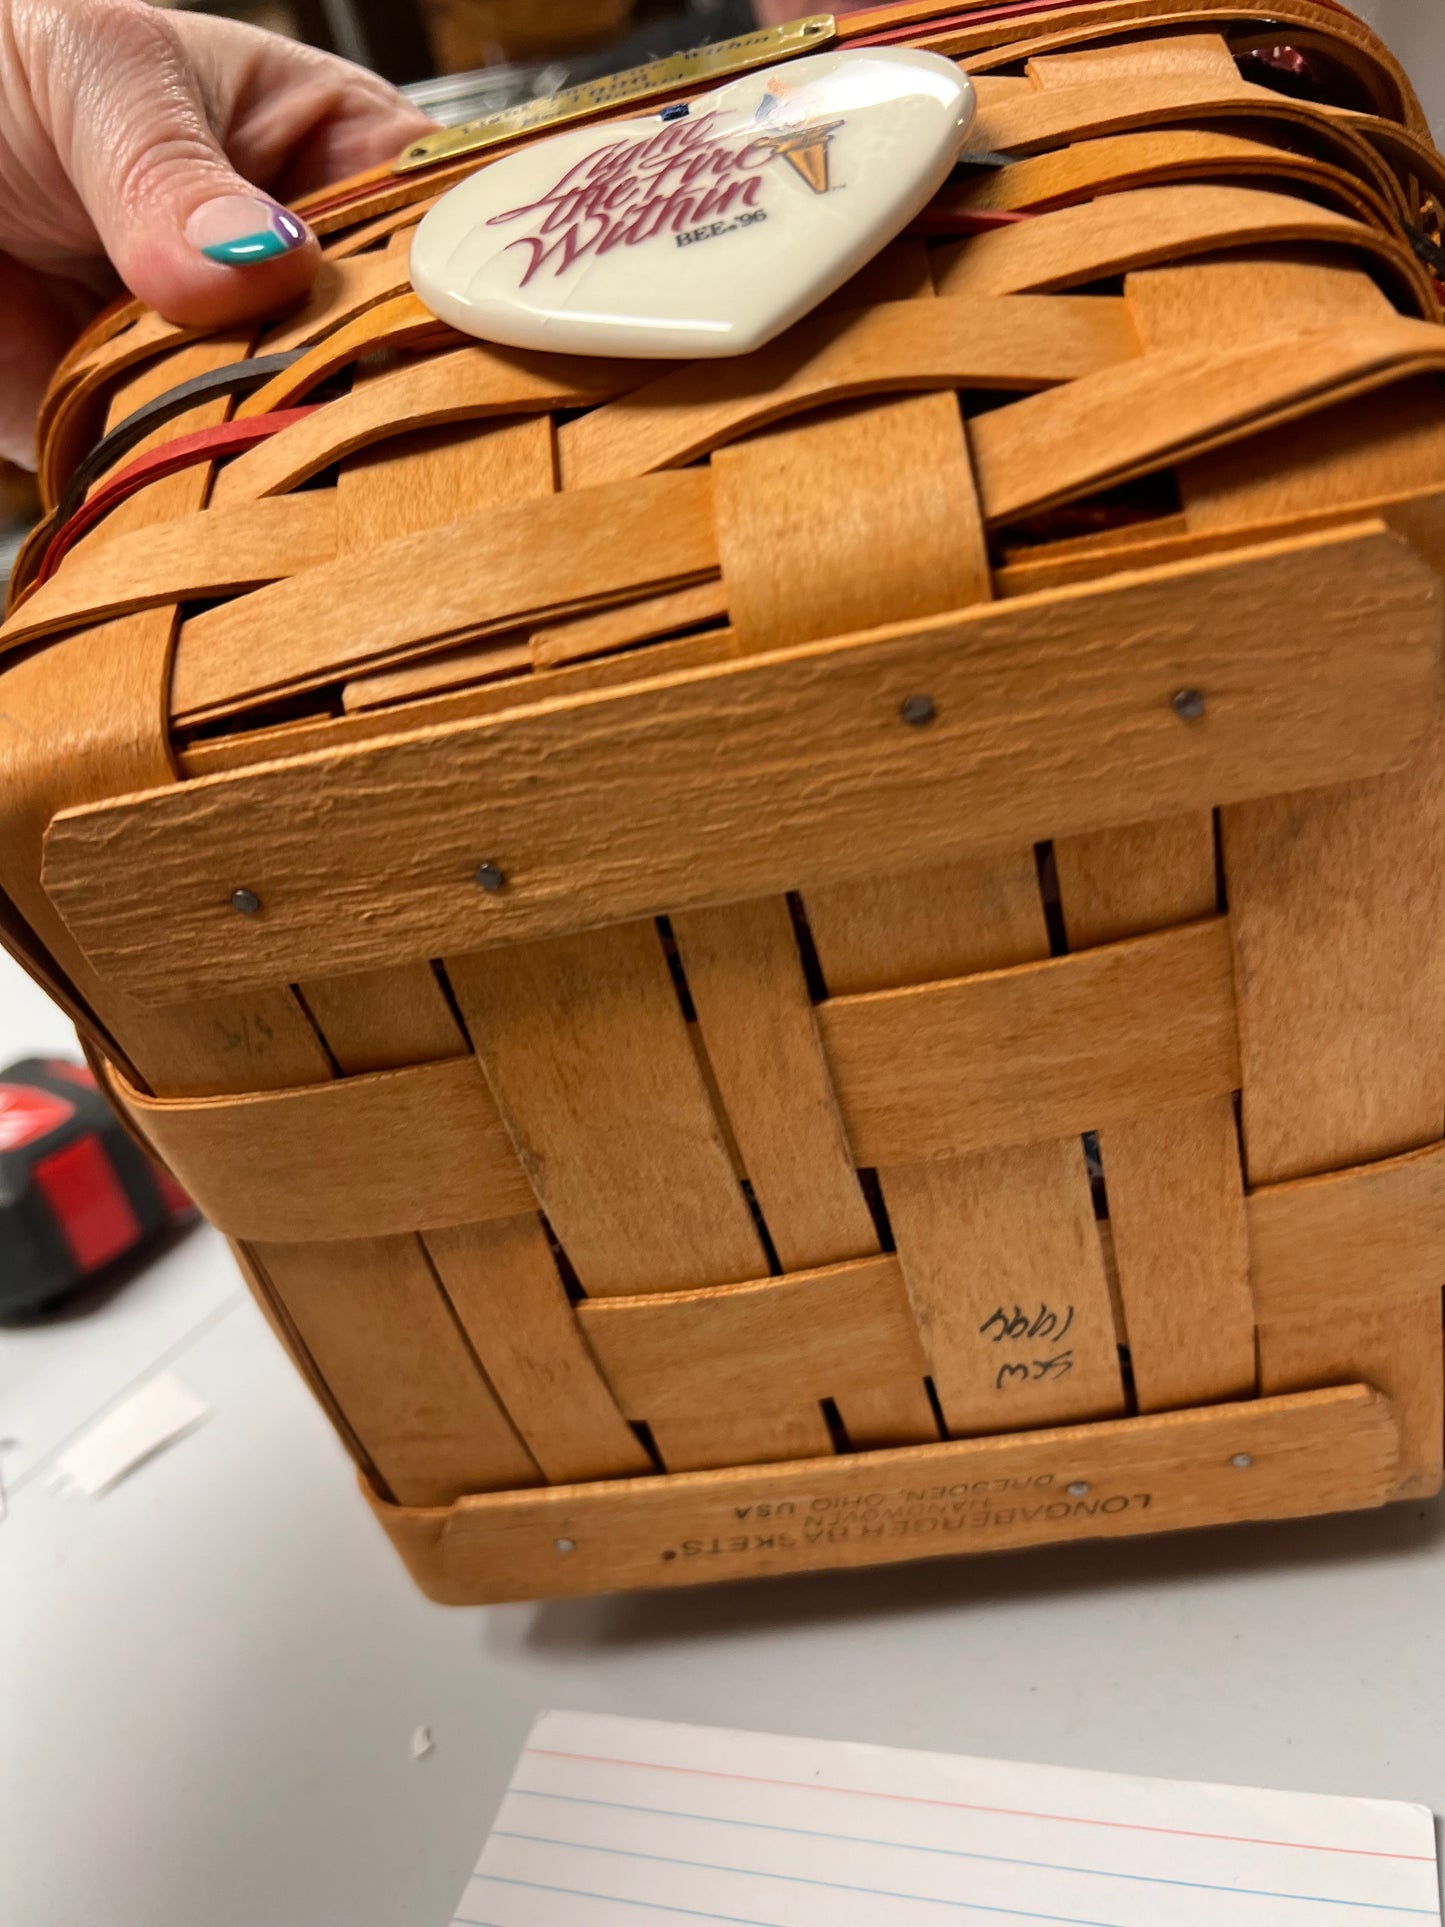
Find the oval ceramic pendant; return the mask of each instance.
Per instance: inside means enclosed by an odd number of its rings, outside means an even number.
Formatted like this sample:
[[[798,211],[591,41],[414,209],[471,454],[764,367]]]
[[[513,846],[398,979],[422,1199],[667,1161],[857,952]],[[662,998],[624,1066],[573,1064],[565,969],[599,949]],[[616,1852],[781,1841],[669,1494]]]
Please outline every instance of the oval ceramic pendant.
[[[561,134],[491,164],[443,196],[420,224],[411,251],[412,285],[433,314],[464,332],[500,344],[611,356],[699,357],[744,354],[781,332],[855,273],[931,199],[957,159],[975,109],[968,78],[946,58],[912,50],[876,49],[813,56],[739,79],[691,103],[688,109]]]

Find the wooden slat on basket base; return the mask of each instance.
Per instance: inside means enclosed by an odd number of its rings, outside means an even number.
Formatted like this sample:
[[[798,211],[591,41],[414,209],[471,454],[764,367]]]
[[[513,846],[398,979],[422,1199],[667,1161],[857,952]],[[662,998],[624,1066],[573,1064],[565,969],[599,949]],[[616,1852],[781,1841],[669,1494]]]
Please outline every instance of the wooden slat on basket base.
[[[41,584],[0,628],[0,654],[22,642],[156,605],[251,588],[329,562],[336,554],[335,493],[318,489],[291,501],[247,504],[232,512],[198,514],[120,534],[103,522],[93,533],[102,540],[82,543],[68,560],[64,572]]]
[[[432,1272],[437,1296],[459,1322],[482,1370],[469,1398],[500,1402],[542,1473],[548,1479],[635,1475],[650,1470],[650,1461],[608,1394],[575,1327],[529,1185],[513,1186],[513,1216],[482,1209],[478,1178],[490,1165],[522,1176],[510,1146],[498,1153],[503,1128],[489,1094],[483,1122],[474,1101],[482,1080],[467,1041],[429,963],[413,963],[342,979],[307,980],[303,994],[342,1070],[375,1070],[400,1047],[419,1068],[431,1054],[454,1060],[431,1068],[432,1077],[468,1075],[468,1100],[441,1091],[410,1128],[391,1107],[393,1159],[371,1177],[355,1168],[365,1135],[345,1126],[321,1141],[345,1146],[345,1179],[366,1193],[353,1221],[364,1216],[412,1155],[420,1164],[401,1185],[405,1198],[400,1224],[426,1232],[409,1264]],[[358,455],[343,464],[337,483],[338,533],[342,553],[360,553],[401,533],[442,523],[457,513],[551,492],[555,471],[550,420],[542,417],[459,438],[453,430],[432,430],[410,437],[389,463]],[[420,1208],[427,1191],[451,1163],[457,1204],[443,1219]],[[296,1171],[280,1185],[313,1201],[330,1174],[324,1167],[321,1183],[307,1185]]]
[[[1249,250],[1239,255],[1136,272],[1125,280],[1128,312],[1146,347],[1157,349],[1243,347],[1286,325],[1314,333],[1346,320],[1366,327],[1390,321],[1395,313],[1386,295],[1371,278],[1323,248],[1302,246],[1279,250]],[[1259,514],[1277,513],[1281,479],[1270,464],[1262,473],[1256,450],[1251,479],[1261,484],[1269,476],[1270,500],[1257,505]],[[1202,523],[1193,506],[1201,491],[1193,473],[1180,477],[1192,528]],[[1209,468],[1232,466],[1240,458],[1223,455],[1210,459]],[[1293,505],[1318,508],[1321,496],[1315,491]]]
[[[830,1456],[834,1448],[820,1406],[832,1398],[852,1443],[859,1448],[937,1438],[931,1418],[918,1432],[900,1395],[898,1419],[877,1419],[895,1388],[913,1386],[926,1413],[922,1382],[927,1368],[896,1259],[890,1256],[707,1291],[584,1302],[577,1310],[582,1328],[623,1411],[647,1425],[672,1470],[773,1462],[781,1458]]]
[[[38,858],[47,822],[65,806],[166,781],[173,772],[164,733],[165,692],[175,611],[162,607],[89,629],[5,669],[3,734],[0,738],[0,803],[7,829],[0,841],[0,882],[83,1005],[91,1034],[102,1040],[112,1061],[129,1067],[159,1090],[185,1095],[294,1086],[330,1077],[328,1057],[286,982],[275,978],[239,995],[224,984],[200,1004],[153,1011],[135,1006],[122,990],[93,971],[36,883]],[[104,525],[115,538],[189,516],[201,508],[210,481],[203,464],[163,479],[123,503]],[[209,371],[246,350],[225,337],[187,347],[181,358],[181,379]],[[152,366],[120,386],[111,405],[112,424],[167,384]],[[164,432],[183,433],[225,420],[224,398],[190,409]]]
[[[354,316],[319,341],[259,389],[255,390],[237,405],[236,417],[243,420],[271,414],[307,397],[329,377],[350,368],[370,355],[401,349],[431,348],[456,344],[457,337],[439,322],[410,290]]]
[[[988,569],[981,551],[980,525],[963,422],[955,395],[947,394],[856,406],[823,421],[791,427],[716,454],[712,466],[719,552],[733,630],[744,653],[755,653],[965,607],[988,593]],[[938,303],[908,304],[930,314]]]
[[[1395,319],[1346,331],[1278,332],[1234,350],[1159,352],[977,417],[971,427],[984,505],[991,525],[1003,525],[1088,493],[1117,486],[1310,415],[1330,405],[1445,369],[1445,348],[1438,324]]]
[[[440,1603],[471,1604],[700,1583],[1014,1548],[1051,1541],[1133,1536],[1252,1519],[1276,1519],[1381,1506],[1397,1488],[1398,1435],[1389,1401],[1361,1384],[1340,1389],[984,1441],[962,1441],[877,1454],[467,1500],[448,1510],[401,1511],[369,1498],[420,1588]]]
[[[597,614],[580,616],[535,630],[530,639],[531,659],[538,669],[553,669],[725,617],[727,613],[727,591],[724,583],[711,581],[659,596],[644,597]]]
[[[1141,76],[1076,87],[1049,89],[1021,86],[1006,79],[982,75],[977,83],[980,111],[968,143],[973,149],[1025,153],[1040,151],[1057,144],[1183,120],[1191,124],[1242,117],[1315,128],[1325,116],[1317,106],[1298,105],[1273,91],[1247,83],[1236,73],[1234,81],[1189,75]],[[1342,135],[1353,131],[1341,124]]]
[[[536,413],[603,400],[638,377],[626,371],[633,364],[599,363],[554,356],[522,356],[475,345],[450,354],[425,358],[372,378],[231,462],[218,480],[215,500],[222,505],[286,492],[343,457],[379,443],[385,448],[398,434],[455,421]]]
[[[1117,532],[1012,551],[995,576],[997,594],[1012,596],[1093,580],[1117,571],[1151,570],[1206,556],[1315,533],[1331,527],[1377,519],[1390,526],[1437,568],[1445,546],[1441,533],[1441,490],[1431,487],[1392,493],[1387,489],[1339,506],[1189,534],[1183,514],[1162,516]],[[1393,409],[1393,392],[1384,402]]]
[[[1076,86],[1138,75],[1187,74],[1211,76],[1232,86],[1239,82],[1239,69],[1222,33],[1184,33],[1138,45],[1092,47],[1053,55],[1035,55],[1027,61],[1027,75],[1039,88]]]
[[[654,1469],[648,1455],[619,1411],[580,1332],[540,1220],[534,1212],[508,1221],[430,1232],[423,1241],[465,1332],[485,1365],[490,1382],[547,1479],[554,1483],[645,1475]]]
[[[880,1169],[880,1182],[948,1430],[959,1435],[1121,1412],[1124,1402],[1115,1331],[1081,1143],[1077,1138],[1022,1147],[981,1149],[962,1159]],[[809,924],[826,980],[837,996],[857,995],[1000,970],[1048,956],[1049,942],[1032,848],[986,861],[953,864],[863,884],[807,892]],[[1062,1343],[1029,1349],[1029,1338],[1044,1340],[1068,1326]]]
[[[1111,1125],[1099,1135],[1113,1252],[1139,1410],[1154,1411],[1247,1396],[1255,1390],[1255,1330],[1240,1154],[1231,1092],[1188,1105],[1176,1104]],[[1213,817],[1196,815],[1056,842],[1054,849],[1065,925],[1073,947],[1114,942],[1211,912],[1217,900]]]
[[[878,1250],[877,1234],[846,1143],[818,1037],[787,903],[775,898],[681,915],[672,921],[705,1046],[740,1154],[784,1270],[798,1271],[872,1254]]]
[[[940,293],[956,298],[1001,297],[1084,285],[1156,263],[1230,247],[1307,242],[1340,245],[1395,262],[1401,246],[1369,226],[1298,196],[1238,185],[1172,185],[1123,191],[977,236],[953,252],[939,279]]]
[[[870,623],[889,610],[917,612],[986,600],[991,584],[982,514],[954,398],[939,396],[863,408],[774,435],[715,457],[720,541],[734,627],[746,646],[772,647]],[[970,1159],[920,1170],[878,1159],[880,1185],[943,1417],[952,1432],[1009,1429],[1031,1424],[1119,1412],[1124,1403],[1113,1322],[1080,1141],[1019,1152],[979,1148]],[[988,862],[899,871],[880,856],[877,875],[802,898],[820,965],[830,990],[890,989],[1046,956],[1049,946],[1032,849],[1001,853]],[[1022,1319],[1024,1326],[1068,1328],[1075,1341],[1021,1367],[992,1355],[991,1317],[1011,1331],[1021,1312],[1010,1283],[1025,1297],[1041,1272],[1062,1310],[1055,1316],[1042,1301]],[[790,547],[776,542],[802,504],[810,504],[808,540]],[[1026,1199],[1019,1181],[1024,1168],[1036,1187]]]
[[[1156,1411],[1253,1395],[1256,1382],[1255,1329],[1241,1159],[1232,1094],[1224,1094],[1195,1105],[1181,1105],[1110,1126],[1099,1133],[1113,1244],[1139,1410]]]
[[[1238,56],[1265,44],[1266,28],[1237,7],[1231,14],[1217,8],[1209,24],[1228,23],[1230,72],[1218,67],[1211,75],[1202,64],[1192,73],[1155,64],[1170,43],[1161,37],[1099,46],[1096,15],[1093,31],[1076,23],[1072,29],[1056,30],[1052,16],[1018,20],[1014,30],[1018,37],[1001,39],[969,63],[989,90],[1022,64],[1037,93],[1067,91],[1069,98],[1097,99],[1104,93],[1144,81],[1206,88],[1231,104],[1242,82]],[[1387,80],[1373,64],[1361,61],[1356,47],[1345,42],[1338,23],[1348,32],[1352,24],[1338,7],[1327,15],[1317,7],[1315,31],[1290,36],[1290,43],[1313,53],[1325,52],[1351,70],[1356,98],[1398,119],[1402,113],[1398,84]],[[1180,27],[1184,15],[1170,0],[1162,4],[1130,9],[1129,27],[1158,35]],[[1320,108],[1311,102],[1316,124],[1333,131],[1343,128],[1359,141],[1350,123],[1364,120],[1341,109]],[[1068,70],[1080,62],[1080,77],[1070,80]],[[1330,22],[1322,35],[1318,23]],[[1275,33],[1285,22],[1276,19]],[[1058,70],[1045,79],[1051,65]],[[1289,131],[1276,125],[1272,133]]]
[[[343,686],[343,703],[357,711],[340,717],[316,716],[259,730],[241,730],[235,735],[196,738],[178,751],[177,762],[186,777],[214,774],[353,743],[404,728],[428,727],[528,707],[536,702],[589,689],[616,687],[639,680],[641,664],[631,651],[531,675],[520,673],[520,659],[511,657],[502,676],[461,688],[451,686],[451,668],[464,653],[488,669],[513,645],[493,642],[469,651],[448,652],[402,671],[382,673]],[[729,660],[736,654],[730,631],[723,628],[648,646],[646,668],[658,676]],[[378,718],[372,705],[387,706],[397,697],[411,698],[395,713]]]
[[[396,438],[384,452],[354,455],[343,467],[337,483],[340,553],[363,558],[383,543],[469,515],[548,497],[554,490],[555,461],[551,418],[547,416],[486,427],[465,426],[427,429]]]
[[[265,1320],[333,1426],[361,1472],[377,1490],[385,1490],[385,1483],[305,1344],[296,1325],[249,1246],[229,1240],[229,1248]]]
[[[473,693],[490,683],[507,682],[513,686],[511,704],[521,702],[531,688],[531,657],[527,642],[518,640],[519,631],[511,631],[389,671],[382,671],[345,683],[341,696],[346,716],[461,689]],[[520,680],[523,690],[514,687]]]
[[[750,356],[691,364],[655,377],[626,397],[567,424],[558,439],[567,487],[581,488],[684,464],[751,431],[808,411],[878,393],[965,388],[1026,392],[1065,383],[1137,356],[1140,347],[1123,303],[1110,298],[1016,298],[975,301],[929,301],[920,315],[917,300],[885,302],[876,308],[816,317]]]
[[[531,1205],[532,1194],[480,1070],[468,1055],[444,1061],[331,1080],[300,1088],[185,1100],[154,1100],[119,1084],[117,1094],[144,1134],[212,1222],[229,1235],[248,1240],[329,1241],[513,1216]]]
[[[1435,719],[1415,764],[1395,777],[1224,809],[1222,820],[1226,883],[1238,960],[1244,1139],[1251,1188],[1385,1158],[1439,1141],[1445,1114],[1445,1018],[1434,989],[1445,963],[1445,906],[1440,882],[1445,833],[1445,740]],[[1414,1302],[1383,1316],[1365,1303],[1353,1314],[1260,1315],[1260,1389],[1283,1392],[1336,1379],[1344,1358],[1394,1398],[1402,1430],[1402,1491],[1433,1492],[1442,1475],[1442,1355],[1439,1306]],[[1308,257],[1267,267],[1254,281],[1242,267],[1205,263],[1130,287],[1130,300],[1150,341],[1235,340],[1266,307],[1276,318],[1311,320],[1340,290],[1330,270]],[[1212,524],[1228,520],[1232,478],[1245,490],[1249,511],[1268,513],[1297,499],[1298,478],[1287,461],[1278,474],[1274,499],[1251,479],[1205,469],[1182,477],[1186,507],[1202,489]],[[1314,502],[1346,501],[1378,477],[1348,452],[1333,458],[1327,426],[1299,449]],[[1365,318],[1377,297],[1346,288],[1344,311]],[[1445,424],[1435,412],[1428,427],[1445,451]]]
[[[482,511],[549,497],[555,490],[555,450],[551,418],[545,415],[496,425],[430,428],[395,437],[383,455],[373,450],[353,455],[341,465],[337,485],[339,549],[343,555],[365,556],[382,543]],[[364,684],[348,684],[343,694],[345,708],[365,707],[368,700],[390,701],[407,692],[385,678],[374,678],[381,687],[369,691]],[[358,385],[357,394],[390,377],[383,375]]]
[[[880,1174],[944,1417],[951,1435],[972,1436],[1030,1430],[1048,1424],[1119,1415],[1126,1409],[1116,1334],[1080,1136],[1074,1135],[925,1164],[897,1164]]]
[[[401,1503],[444,1504],[464,1493],[512,1489],[540,1483],[541,1475],[480,1372],[417,1238],[406,1236],[327,1245],[262,1243],[252,1249],[381,1476]]]
[[[1445,848],[1443,761],[1438,749],[1401,777],[1224,811],[1224,848],[1233,927],[1239,947],[1244,1129],[1250,1181],[1255,1186],[1364,1163],[1437,1142],[1445,1109],[1445,1023],[1435,991],[1441,967],[1440,849]],[[1407,1492],[1433,1492],[1441,1481],[1443,1414],[1440,1306],[1423,1302],[1374,1313],[1365,1305],[1352,1317],[1315,1313],[1261,1320],[1261,1387],[1267,1391],[1324,1382],[1345,1352],[1398,1402],[1404,1445],[1402,1474]]]
[[[466,1045],[430,965],[424,964],[396,966],[341,979],[310,980],[305,987],[305,1003],[337,1063],[353,1071],[363,1065],[371,1071],[400,1070],[466,1054]]]
[[[849,996],[963,977],[1039,959],[1048,955],[1048,941],[1034,851],[1032,847],[999,855],[891,873],[862,882],[809,888],[806,903],[808,923],[831,994]]]
[[[817,1014],[848,1137],[860,1164],[892,1166],[952,1157],[996,1146],[1078,1134],[1178,1103],[1224,1096],[1237,1088],[1239,1060],[1228,926],[1222,918],[1090,951],[960,980],[826,1002]]]
[[[171,706],[176,717],[206,714],[242,698],[331,682],[346,667],[391,659],[407,647],[579,600],[710,573],[716,566],[708,477],[690,474],[654,478],[553,500],[520,502],[391,539],[367,555],[344,558],[191,618],[178,640]]]
[[[1177,477],[1188,529],[1195,536],[1239,531],[1375,500],[1418,543],[1422,534],[1418,509],[1409,521],[1407,504],[1416,497],[1422,509],[1437,495],[1445,446],[1445,402],[1437,380],[1425,376],[1361,400],[1337,402],[1322,413],[1252,440],[1247,448],[1225,449],[1182,465]],[[1389,313],[1388,301],[1373,282],[1312,251],[1292,251],[1285,258],[1220,260],[1130,277],[1128,307],[1146,341],[1160,345],[1246,343],[1288,318],[1312,329],[1372,326]],[[1440,545],[1426,537],[1422,550],[1438,561]]]
[[[930,620],[870,637],[820,644],[200,782],[60,814],[47,836],[45,887],[90,958],[134,993],[163,1001],[436,955],[872,874],[883,851],[898,869],[1400,767],[1420,744],[1437,702],[1441,607],[1438,577],[1394,537],[1366,526]],[[1198,724],[1179,720],[1169,696],[1185,686],[1205,692],[1208,713]],[[917,730],[900,721],[900,703],[917,692],[935,700],[935,721]],[[487,897],[471,881],[479,860],[498,861],[511,887]],[[242,883],[261,897],[264,914],[240,921],[229,896]],[[95,892],[96,866],[128,880],[125,891]]]
[[[1255,1190],[1247,1205],[1254,1285],[1262,1317],[1276,1323],[1294,1318],[1345,1319],[1362,1304],[1379,1311],[1411,1299],[1438,1304],[1445,1278],[1445,1143],[1400,1158]]]
[[[744,1196],[734,1173],[693,1052],[657,928],[644,921],[555,942],[447,959],[447,973],[483,1067],[533,1187],[589,1294],[611,1295],[645,1288],[666,1291],[756,1276],[767,1268]]]
[[[1388,207],[1375,190],[1343,169],[1264,141],[1218,130],[1175,127],[1114,136],[1040,154],[982,174],[948,192],[948,205],[978,211],[1024,211],[1072,204],[1101,193],[1177,179],[1227,178],[1234,181],[1290,188],[1302,187],[1357,218],[1388,217]]]
[[[334,334],[344,324],[409,291],[407,237],[397,237],[404,244],[352,259],[333,260],[323,259],[307,299],[297,313],[273,326],[261,339],[259,353],[274,354],[305,346]]]
[[[1076,950],[1114,943],[1158,929],[1208,918],[1218,907],[1213,817],[1206,813],[1172,817],[1093,834],[1056,839],[1053,846],[1064,921],[1070,947]]]
[[[720,543],[735,635],[744,649],[756,652],[869,625],[897,606],[921,615],[988,596],[989,572],[965,435],[954,397],[943,395],[852,409],[717,456],[715,467]],[[841,916],[853,915],[890,957],[906,942],[914,910],[926,901],[935,925],[946,915],[949,878],[887,875],[835,891]],[[895,1377],[884,1389],[894,1409],[877,1412],[871,1438],[859,1431],[856,1389],[845,1418],[856,1443],[899,1443],[936,1437],[936,1425],[916,1369],[910,1382]],[[806,542],[779,544],[776,531],[791,528],[800,504],[811,517]],[[918,299],[932,303],[932,279],[918,284]],[[905,318],[918,325],[917,300]],[[911,1296],[917,1289],[912,1272],[905,1270]],[[828,956],[813,932],[821,963]],[[897,1408],[906,1395],[914,1410]]]
[[[1341,404],[1316,417],[1275,431],[1263,439],[1270,464],[1266,479],[1241,459],[1241,450],[1224,450],[1183,467],[1179,477],[1190,529],[1208,537],[1257,528],[1266,517],[1323,515],[1321,473],[1329,473],[1329,493],[1341,506],[1378,500],[1381,514],[1438,562],[1439,538],[1421,541],[1420,513],[1439,500],[1442,429],[1445,425],[1445,398],[1438,380],[1425,376],[1370,397]],[[1416,503],[1414,527],[1404,519]]]

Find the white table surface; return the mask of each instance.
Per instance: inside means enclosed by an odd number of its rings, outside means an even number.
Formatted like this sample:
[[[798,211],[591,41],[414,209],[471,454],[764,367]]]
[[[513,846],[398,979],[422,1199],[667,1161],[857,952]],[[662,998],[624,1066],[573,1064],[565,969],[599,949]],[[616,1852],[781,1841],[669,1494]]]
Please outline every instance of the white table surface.
[[[1445,1809],[1445,1507],[1414,1505],[1362,1517],[682,1593],[474,1611],[441,1610],[417,1596],[357,1495],[344,1455],[241,1288],[219,1239],[202,1230],[112,1296],[52,1326],[0,1331],[0,1424],[10,1508],[0,1527],[0,1924],[14,1927],[446,1927],[531,1719],[547,1705],[1192,1777],[1411,1799]],[[49,1490],[54,1450],[119,1396],[164,1365],[211,1404],[211,1420],[98,1501]],[[0,958],[0,1061],[67,1043],[64,1021]],[[430,1726],[436,1750],[414,1760],[412,1734]]]

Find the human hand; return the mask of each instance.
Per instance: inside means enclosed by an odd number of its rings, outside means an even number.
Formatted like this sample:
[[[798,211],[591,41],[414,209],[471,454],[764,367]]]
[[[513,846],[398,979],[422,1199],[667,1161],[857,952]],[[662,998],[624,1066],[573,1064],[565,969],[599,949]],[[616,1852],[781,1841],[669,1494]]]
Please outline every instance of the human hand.
[[[31,465],[35,409],[54,365],[91,313],[115,292],[115,277],[170,319],[189,326],[220,328],[284,305],[308,287],[319,261],[315,239],[277,203],[390,157],[431,126],[388,83],[329,54],[220,18],[160,11],[141,0],[0,0],[0,455]]]

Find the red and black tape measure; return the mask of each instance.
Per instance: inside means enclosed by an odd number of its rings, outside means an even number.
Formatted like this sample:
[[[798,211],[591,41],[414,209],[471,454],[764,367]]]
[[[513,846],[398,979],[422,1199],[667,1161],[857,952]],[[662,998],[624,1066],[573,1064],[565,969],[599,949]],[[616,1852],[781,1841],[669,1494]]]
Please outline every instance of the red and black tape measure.
[[[0,1071],[0,1314],[34,1310],[60,1299],[167,1228],[195,1219],[194,1207],[173,1181],[132,1142],[84,1065],[57,1060],[28,1059]]]

